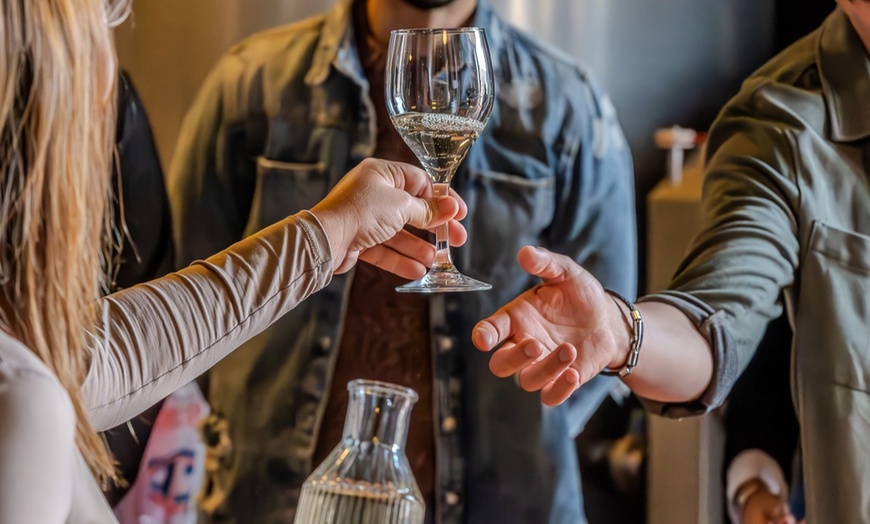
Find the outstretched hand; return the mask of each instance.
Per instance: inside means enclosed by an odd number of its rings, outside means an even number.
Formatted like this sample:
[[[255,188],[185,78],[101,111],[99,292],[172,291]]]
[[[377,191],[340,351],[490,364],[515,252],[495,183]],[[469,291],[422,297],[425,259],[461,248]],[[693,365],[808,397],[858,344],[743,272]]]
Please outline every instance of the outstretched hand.
[[[505,378],[519,372],[519,384],[527,391],[541,390],[542,401],[551,406],[565,401],[575,389],[595,376],[605,367],[619,367],[625,362],[628,348],[625,319],[621,310],[592,275],[569,258],[543,249],[527,246],[518,253],[519,263],[526,272],[542,278],[544,282],[527,291],[475,326],[472,335],[473,344],[481,351],[489,351],[501,345],[492,355],[490,369],[497,376]]]
[[[423,276],[434,260],[435,250],[433,244],[403,229],[407,224],[420,229],[430,229],[448,222],[451,244],[455,246],[462,245],[467,237],[465,229],[459,222],[467,213],[467,205],[452,190],[449,196],[436,197],[429,179],[424,171],[408,164],[372,159],[367,159],[345,175],[326,197],[311,210],[326,230],[334,260],[334,271],[339,274],[350,270],[360,259],[403,277],[414,279]]]

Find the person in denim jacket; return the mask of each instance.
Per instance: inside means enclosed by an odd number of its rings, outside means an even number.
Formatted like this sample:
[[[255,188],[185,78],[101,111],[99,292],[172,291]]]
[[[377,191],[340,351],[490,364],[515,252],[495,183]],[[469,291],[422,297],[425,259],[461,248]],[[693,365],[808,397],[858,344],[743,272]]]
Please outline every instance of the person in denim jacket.
[[[389,122],[383,92],[386,45],[391,28],[471,25],[486,28],[498,95],[489,124],[460,167],[452,185],[469,205],[467,245],[453,254],[463,273],[493,284],[491,292],[407,296],[393,291],[404,279],[381,275],[361,263],[351,275],[336,276],[329,286],[212,370],[207,392],[215,414],[205,431],[212,447],[203,508],[213,522],[287,522],[292,519],[303,481],[340,439],[347,398],[346,383],[353,378],[378,379],[413,387],[421,397],[414,409],[407,454],[426,501],[429,522],[545,522],[573,524],[584,522],[578,465],[573,439],[617,381],[602,376],[583,387],[563,406],[548,409],[513,382],[498,380],[489,373],[486,357],[473,349],[469,341],[474,322],[538,282],[519,268],[514,255],[523,244],[537,244],[572,256],[609,286],[631,297],[636,291],[636,240],[631,157],[611,104],[587,73],[569,60],[505,23],[486,2],[473,0],[343,0],[326,15],[256,35],[234,47],[210,74],[183,125],[169,180],[177,244],[182,264],[209,254],[322,198],[347,170],[370,155],[418,164]]]

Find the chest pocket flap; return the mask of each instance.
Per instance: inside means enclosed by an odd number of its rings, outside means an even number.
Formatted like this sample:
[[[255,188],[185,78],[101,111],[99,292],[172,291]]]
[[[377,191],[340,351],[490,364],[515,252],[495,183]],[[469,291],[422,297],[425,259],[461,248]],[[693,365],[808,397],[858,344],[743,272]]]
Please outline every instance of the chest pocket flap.
[[[838,228],[816,221],[813,226],[808,246],[808,252],[801,269],[801,285],[796,322],[796,362],[799,372],[846,387],[867,391],[870,384],[869,358],[870,346],[870,236]]]

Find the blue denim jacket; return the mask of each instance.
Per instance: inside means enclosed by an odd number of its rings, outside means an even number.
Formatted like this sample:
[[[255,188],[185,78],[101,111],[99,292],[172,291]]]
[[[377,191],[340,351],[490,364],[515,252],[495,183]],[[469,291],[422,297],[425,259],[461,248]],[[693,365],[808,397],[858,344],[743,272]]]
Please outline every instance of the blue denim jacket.
[[[474,24],[486,28],[496,78],[497,100],[490,121],[452,182],[469,206],[468,243],[453,254],[462,272],[493,284],[489,292],[438,295],[431,297],[431,325],[437,446],[436,515],[439,522],[584,523],[574,437],[614,382],[602,377],[581,389],[568,404],[545,410],[537,395],[526,393],[512,380],[496,379],[488,369],[488,355],[477,352],[469,342],[472,325],[537,282],[520,269],[514,257],[523,244],[541,245],[576,258],[608,286],[630,297],[636,292],[636,240],[631,158],[611,104],[581,68],[503,22],[484,1],[479,4]],[[374,151],[376,125],[370,92],[355,48],[350,0],[345,0],[327,15],[253,36],[232,49],[211,73],[184,124],[170,174],[170,191],[181,263],[204,257],[273,222],[316,203],[347,171]],[[215,522],[289,522],[311,462],[342,326],[343,311],[352,276],[339,274],[330,285],[212,370],[209,395],[217,417],[209,432],[213,444],[205,508]]]

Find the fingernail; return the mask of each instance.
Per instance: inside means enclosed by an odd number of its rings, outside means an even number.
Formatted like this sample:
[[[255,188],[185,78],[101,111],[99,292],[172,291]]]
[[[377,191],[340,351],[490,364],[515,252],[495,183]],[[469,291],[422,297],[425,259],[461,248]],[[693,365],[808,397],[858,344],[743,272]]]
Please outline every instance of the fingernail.
[[[573,384],[578,382],[579,381],[579,377],[577,373],[570,370],[565,373],[565,379],[569,384]]]
[[[478,338],[479,342],[488,348],[492,346],[493,342],[493,338],[489,331],[483,327],[476,327],[474,330],[474,335]]]
[[[560,349],[559,358],[561,362],[566,363],[573,361],[575,357],[571,348],[566,347],[561,350]]]
[[[525,347],[524,351],[525,355],[529,358],[538,358],[541,354],[541,347],[537,344],[530,344]]]

